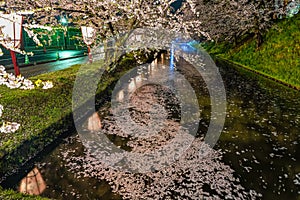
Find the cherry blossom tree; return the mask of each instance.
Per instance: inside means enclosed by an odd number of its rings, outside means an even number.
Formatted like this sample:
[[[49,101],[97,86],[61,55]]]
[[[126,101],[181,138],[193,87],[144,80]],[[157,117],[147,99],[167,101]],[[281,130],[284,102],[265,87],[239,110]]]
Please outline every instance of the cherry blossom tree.
[[[32,24],[36,23],[44,25],[59,25],[59,16],[68,16],[69,22],[79,26],[87,26],[92,27],[97,31],[98,41],[102,41],[111,37],[121,35],[137,28],[152,27],[169,29],[173,31],[180,31],[189,36],[205,39],[212,39],[216,41],[236,41],[244,35],[256,35],[258,47],[262,42],[262,33],[270,27],[274,18],[283,11],[283,7],[287,4],[287,1],[279,0],[270,1],[264,0],[226,0],[222,1],[218,0],[211,1],[203,0],[188,0],[184,1],[176,0],[159,0],[155,1],[145,0],[118,0],[96,1],[80,0],[76,1],[68,0],[31,0],[27,1],[15,0],[6,1],[5,7],[9,11],[15,10],[34,13],[27,19]],[[180,2],[180,6],[175,7],[174,4]]]
[[[93,46],[103,45],[106,50],[105,55],[106,60],[111,59],[112,63],[118,59],[117,51],[113,51],[113,55],[109,55],[108,49],[112,47],[116,49],[124,45],[132,31],[138,28],[152,28],[170,30],[170,32],[181,32],[183,36],[203,37],[210,38],[205,32],[201,30],[201,22],[198,18],[196,13],[195,4],[196,0],[190,0],[182,2],[181,5],[175,8],[174,5],[178,0],[117,0],[97,1],[79,0],[74,2],[73,0],[31,0],[27,1],[15,0],[10,0],[5,3],[6,12],[11,12],[16,11],[22,13],[32,13],[26,19],[29,24],[37,24],[47,26],[57,26],[61,25],[60,18],[67,17],[69,23],[79,28],[81,26],[92,27],[96,32]]]
[[[250,1],[250,3],[246,4],[246,9],[247,7],[248,12],[246,16],[247,20],[244,29],[249,33],[250,33],[254,34],[257,42],[257,48],[259,48],[263,41],[263,33],[267,30],[273,25],[274,19],[276,19],[278,15],[282,15],[283,13],[283,8],[280,4],[276,4],[274,0],[274,2],[272,1],[260,0],[258,1]]]
[[[161,0],[157,1],[141,0],[128,1],[124,0],[93,1],[81,0],[75,2],[71,0],[31,0],[27,1],[11,0],[6,2],[7,10],[22,10],[34,12],[28,20],[32,23],[37,23],[45,25],[55,25],[60,24],[56,17],[61,16],[68,16],[69,21],[79,26],[89,26],[94,28],[102,39],[104,39],[121,34],[140,27],[159,27],[178,31],[182,31],[188,34],[194,33],[205,34],[200,29],[200,22],[196,16],[192,1],[183,2],[180,8],[174,9],[171,4],[177,0]],[[188,16],[182,14],[185,9],[190,11]]]
[[[203,22],[201,27],[203,31],[207,32],[211,39],[218,41],[225,41],[236,42],[241,39],[245,36],[255,36],[257,40],[257,48],[262,44],[262,33],[269,29],[273,24],[274,19],[278,16],[283,14],[283,8],[284,4],[279,2],[281,0],[276,1],[256,0],[242,0],[238,1],[234,0],[214,1],[198,0],[195,6],[197,12],[199,17],[199,20]]]

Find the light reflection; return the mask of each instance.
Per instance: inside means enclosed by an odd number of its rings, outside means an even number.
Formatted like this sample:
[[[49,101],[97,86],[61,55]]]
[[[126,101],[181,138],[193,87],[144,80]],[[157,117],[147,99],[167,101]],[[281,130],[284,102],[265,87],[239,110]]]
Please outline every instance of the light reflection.
[[[101,121],[99,116],[97,112],[95,112],[92,116],[88,118],[88,123],[87,127],[89,131],[99,131],[102,127]]]
[[[165,65],[165,59],[164,54],[161,54],[161,64],[164,65]]]
[[[38,195],[42,193],[46,188],[46,184],[42,176],[37,167],[36,167],[31,171],[21,180],[19,188],[19,192],[26,194],[34,195]]]
[[[152,74],[152,70],[151,65],[152,64],[148,65],[148,74],[151,75]]]
[[[135,89],[135,79],[132,79],[130,83],[128,85],[128,90],[129,92],[133,92]]]
[[[139,75],[137,76],[131,80],[131,81],[128,85],[128,90],[130,93],[135,91],[142,83],[142,77],[143,76]]]
[[[170,54],[170,70],[173,71],[174,67],[174,48],[172,43]]]
[[[122,90],[121,89],[118,93],[117,100],[119,101],[123,101],[124,99],[124,91]]]

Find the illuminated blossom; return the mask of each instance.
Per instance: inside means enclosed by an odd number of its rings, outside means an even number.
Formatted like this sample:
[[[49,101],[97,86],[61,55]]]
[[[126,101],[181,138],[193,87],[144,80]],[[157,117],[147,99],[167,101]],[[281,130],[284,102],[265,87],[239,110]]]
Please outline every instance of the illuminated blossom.
[[[53,87],[53,83],[50,81],[45,81],[47,82],[42,82],[43,86],[42,89],[49,89]]]
[[[0,132],[3,133],[13,133],[19,129],[20,125],[20,124],[13,122],[4,122],[0,128]]]
[[[35,87],[32,81],[24,78],[24,77],[20,75],[16,77],[16,76],[10,73],[9,74],[5,71],[5,67],[1,65],[0,66],[0,85],[5,85],[11,89],[15,89],[17,88],[21,89],[26,90],[34,89]],[[42,89],[48,89],[53,87],[53,83],[50,81],[43,81],[39,79],[35,83],[37,87],[42,87]]]

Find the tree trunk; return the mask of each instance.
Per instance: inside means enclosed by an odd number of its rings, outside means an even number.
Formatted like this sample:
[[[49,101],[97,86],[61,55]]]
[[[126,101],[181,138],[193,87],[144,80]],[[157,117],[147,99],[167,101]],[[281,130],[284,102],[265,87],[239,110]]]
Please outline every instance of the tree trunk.
[[[287,7],[289,0],[284,0],[283,11],[286,15]]]
[[[235,34],[233,38],[233,44],[235,48],[237,45],[237,36]]]
[[[258,30],[256,33],[256,49],[259,49],[261,45],[263,42],[263,38],[261,32]]]

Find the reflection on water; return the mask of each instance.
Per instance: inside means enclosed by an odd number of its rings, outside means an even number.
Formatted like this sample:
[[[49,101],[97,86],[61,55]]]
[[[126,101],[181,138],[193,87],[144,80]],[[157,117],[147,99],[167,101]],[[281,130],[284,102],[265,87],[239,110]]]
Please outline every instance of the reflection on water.
[[[76,156],[83,155],[84,148],[80,141],[76,137],[72,136],[63,141],[61,144],[48,155],[35,164],[37,167],[26,176],[22,180],[19,184],[19,190],[25,191],[25,184],[27,180],[27,193],[31,194],[40,194],[40,196],[47,197],[52,198],[50,199],[67,200],[80,199],[84,200],[95,199],[109,199],[116,200],[121,199],[119,195],[113,193],[109,184],[105,181],[98,180],[94,178],[81,177],[71,172],[69,168],[66,167],[67,160],[64,159],[63,154],[68,151],[72,152],[70,156]],[[78,160],[74,165],[80,171],[80,166],[84,164]],[[37,174],[37,183],[34,178],[33,173]],[[28,178],[31,178],[32,182],[29,186]],[[39,193],[36,184],[40,185]],[[39,172],[36,170],[39,169]]]
[[[276,83],[269,81],[247,72],[239,72],[220,63],[219,64],[226,88],[228,100],[227,99],[228,111],[225,126],[217,147],[224,151],[224,161],[233,167],[241,179],[245,186],[250,187],[263,194],[264,199],[295,199],[300,198],[300,188],[298,183],[300,172],[300,150],[299,146],[300,138],[300,93],[282,86]]]
[[[193,173],[192,181],[188,180],[192,174],[184,174],[189,168],[180,161],[177,167],[181,164],[185,168],[180,172],[182,176],[167,173],[163,175],[164,180],[158,181],[161,176],[151,175],[145,179],[133,179],[129,177],[119,180],[120,184],[125,182],[136,181],[143,184],[139,185],[135,182],[125,188],[118,185],[116,180],[112,178],[114,190],[118,191],[119,187],[125,191],[140,191],[149,193],[159,190],[159,186],[164,187],[163,192],[169,192],[172,198],[176,198],[181,195],[182,188],[175,191],[171,188],[177,187],[181,183],[191,191],[197,193],[194,189],[199,181],[206,181],[201,191],[205,197],[219,197],[228,194],[230,190],[223,193],[214,192],[220,185],[211,184],[216,178],[214,169],[216,165],[224,169],[223,173],[229,176],[231,181],[235,179],[231,175],[234,169],[234,176],[247,191],[254,190],[261,195],[261,199],[300,199],[300,150],[299,146],[300,140],[300,96],[299,92],[291,90],[247,72],[238,71],[221,63],[217,63],[225,84],[227,96],[227,115],[224,129],[218,142],[214,149],[222,152],[223,156],[220,163],[209,160],[202,160],[202,165],[195,163],[188,167],[195,166],[204,171],[206,175]],[[95,164],[93,159],[84,157],[85,148],[76,138],[71,137],[58,147],[52,153],[37,164],[41,174],[47,184],[46,190],[41,195],[59,199],[121,199],[120,195],[112,192],[112,188],[107,181],[101,180],[104,174],[107,179],[109,173],[101,167]],[[175,71],[182,73],[194,89],[198,98],[200,113],[200,123],[198,131],[198,137],[204,136],[208,126],[211,110],[209,94],[201,77],[188,63],[181,59],[176,61]],[[126,90],[120,90],[115,98],[119,101],[123,101],[127,91],[135,91],[149,74],[159,76],[160,72],[157,67],[156,63],[163,62],[164,66],[168,66],[168,62],[162,59],[140,69],[137,76],[133,77]],[[108,134],[109,139],[117,146],[125,150],[130,151],[141,147],[136,144],[131,148],[126,145],[129,143],[127,138]],[[104,105],[99,111],[100,117],[103,121],[102,128],[112,128],[105,123],[105,117],[109,116],[109,105]],[[173,119],[178,118],[180,112],[177,104],[169,100],[166,104],[169,110],[173,110]],[[140,115],[140,119],[135,121],[146,123],[148,115],[135,110],[135,115]],[[91,120],[99,125],[98,117],[92,116]],[[110,129],[111,133],[117,129]],[[225,162],[229,167],[224,167]],[[174,177],[179,179],[174,182]],[[216,175],[221,176],[222,172]],[[174,124],[179,122],[175,120]]]
[[[93,115],[88,118],[87,127],[88,130],[91,131],[99,131],[101,129],[102,125],[101,126],[101,121],[98,114],[96,113],[93,114]]]
[[[34,169],[33,169],[21,180],[19,188],[19,191],[22,193],[33,195],[38,195],[42,193],[46,188],[46,184],[40,172],[36,166]]]
[[[201,113],[202,118],[198,137],[193,137],[190,133],[197,130],[194,120],[199,121],[199,107],[195,110],[194,103],[198,104],[196,95],[189,95],[194,90],[186,83],[186,78],[175,73],[176,67],[167,63],[161,66],[159,59],[151,64],[140,66],[127,78],[125,74],[117,84],[112,96],[116,95],[117,104],[112,100],[111,106],[107,104],[101,107],[100,112],[108,113],[102,116],[102,130],[97,133],[89,133],[85,131],[81,136],[90,139],[86,143],[90,148],[82,155],[72,155],[72,149],[62,153],[68,169],[78,176],[106,180],[115,192],[119,194],[125,199],[194,199],[211,198],[215,199],[227,197],[233,199],[251,199],[260,196],[256,192],[240,185],[240,181],[234,177],[232,169],[221,161],[222,154],[205,144],[201,135],[207,126],[206,119],[209,118],[210,106],[206,107],[207,111]],[[197,87],[198,99],[204,102],[208,99],[205,89]],[[105,136],[113,136],[108,138],[115,144],[114,151],[108,143],[103,141]],[[124,146],[131,147],[130,151],[125,151]],[[98,139],[103,143],[99,144],[93,141]],[[121,112],[115,116],[114,109]],[[174,88],[181,90],[174,92]],[[198,85],[200,80],[196,79]],[[78,162],[83,164],[78,166]]]

